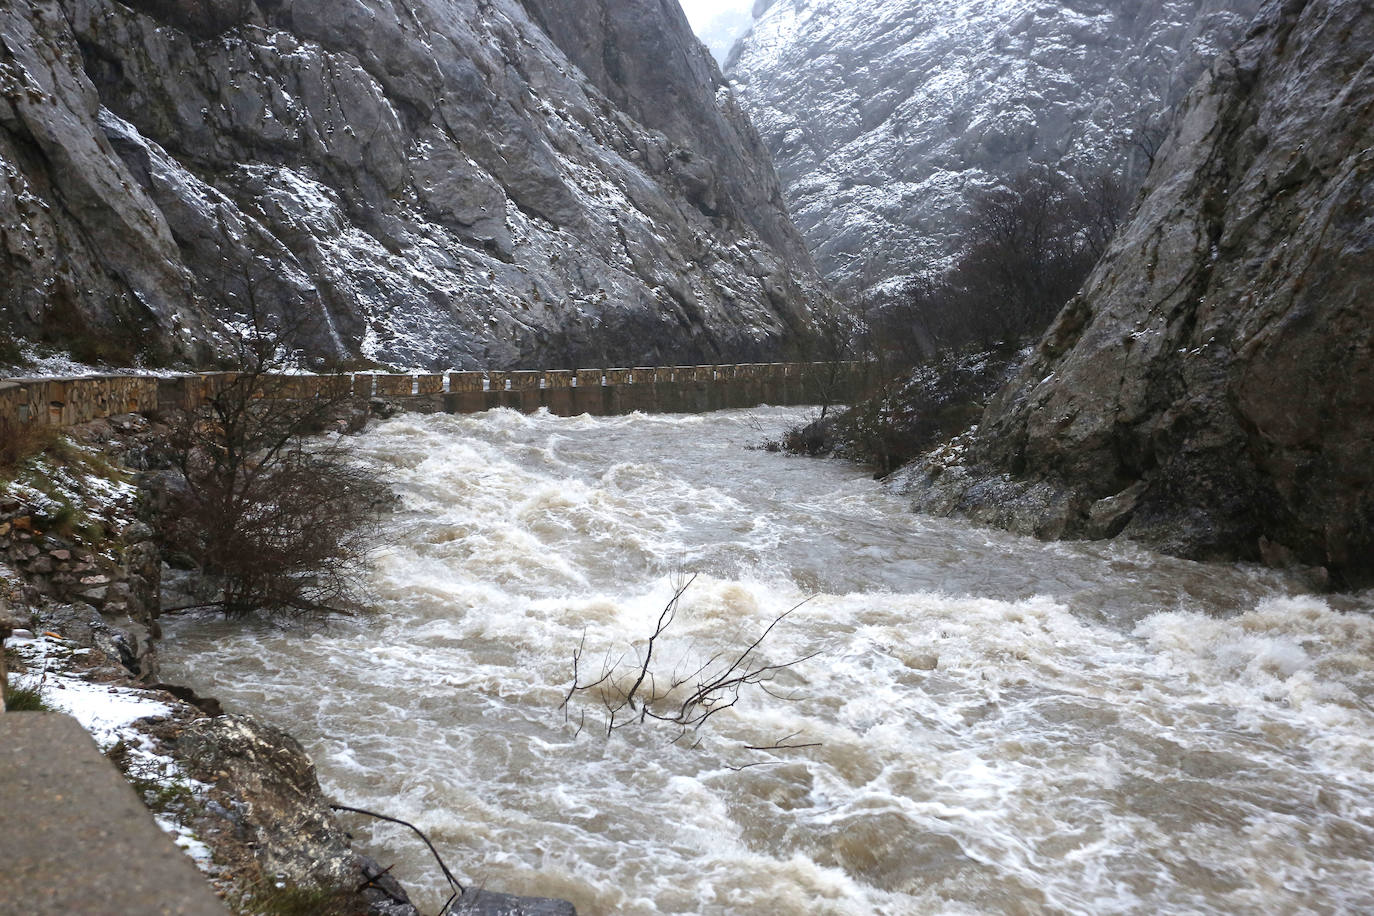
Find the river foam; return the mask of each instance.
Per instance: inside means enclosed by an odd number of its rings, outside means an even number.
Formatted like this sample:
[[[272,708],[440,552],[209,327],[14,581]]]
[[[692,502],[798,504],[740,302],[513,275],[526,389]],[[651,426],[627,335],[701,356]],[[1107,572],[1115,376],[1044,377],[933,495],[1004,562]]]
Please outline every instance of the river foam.
[[[430,833],[458,873],[494,889],[568,897],[584,915],[673,913],[1352,912],[1374,910],[1374,632],[1367,595],[1334,606],[1261,569],[1173,561],[1123,544],[1045,544],[908,513],[904,503],[846,465],[746,450],[802,413],[769,408],[689,417],[404,416],[373,426],[361,439],[363,457],[389,473],[403,499],[372,578],[378,616],[313,632],[181,620],[167,648],[169,674],[285,727],[307,743],[334,798],[412,820]],[[805,601],[763,644],[769,661],[810,657],[684,739],[652,722],[606,735],[595,703],[560,712],[578,644],[590,666],[633,655],[684,574],[697,574],[657,655],[663,671],[683,670],[748,643],[780,614]],[[442,890],[422,850],[403,831],[359,822],[360,831],[435,908]]]

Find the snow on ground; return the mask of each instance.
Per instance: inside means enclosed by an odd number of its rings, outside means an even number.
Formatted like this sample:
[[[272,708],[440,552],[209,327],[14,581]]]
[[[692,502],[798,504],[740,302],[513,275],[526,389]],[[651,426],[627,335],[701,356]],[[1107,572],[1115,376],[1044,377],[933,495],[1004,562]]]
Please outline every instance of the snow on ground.
[[[174,843],[193,859],[202,871],[212,872],[213,854],[209,846],[197,838],[192,830],[166,815],[155,813],[154,818],[161,829],[172,837]]]
[[[143,719],[164,718],[172,714],[172,709],[165,703],[154,699],[145,691],[85,680],[75,668],[75,663],[93,650],[78,647],[72,642],[46,634],[33,638],[9,638],[4,647],[16,649],[23,662],[24,672],[10,672],[11,681],[18,686],[40,689],[46,705],[73,716],[90,733],[102,750],[107,750],[122,739],[128,745],[147,745],[147,739],[130,726]]]
[[[73,359],[69,354],[40,347],[24,340],[20,345],[20,362],[15,364],[0,363],[0,378],[65,378],[98,375],[132,375],[168,377],[178,374],[177,370],[137,366],[131,367],[113,367],[96,366]]]
[[[31,511],[53,513],[64,506],[78,507],[90,516],[121,529],[133,523],[137,490],[134,484],[116,473],[107,477],[93,471],[101,454],[100,449],[69,441],[67,447],[71,453],[80,453],[84,458],[81,468],[72,467],[70,462],[60,462],[47,455],[36,456],[28,462],[25,473],[15,480],[0,486],[0,493],[25,503]]]

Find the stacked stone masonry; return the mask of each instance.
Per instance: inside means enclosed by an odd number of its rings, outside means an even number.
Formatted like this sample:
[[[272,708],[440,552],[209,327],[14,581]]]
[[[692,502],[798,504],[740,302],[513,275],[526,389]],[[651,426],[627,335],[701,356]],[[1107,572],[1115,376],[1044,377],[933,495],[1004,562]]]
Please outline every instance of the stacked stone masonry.
[[[613,415],[637,411],[649,413],[693,413],[766,404],[791,405],[851,401],[866,385],[865,365],[855,362],[838,363],[789,363],[561,370],[471,371],[434,374],[275,375],[262,377],[262,396],[312,400],[350,392],[356,397],[394,400],[409,408],[454,413],[474,413],[502,407],[530,412],[543,408],[556,415]],[[116,375],[32,379],[18,378],[0,381],[0,435],[29,423],[65,427],[122,414],[198,408],[239,376],[231,372],[155,377]]]

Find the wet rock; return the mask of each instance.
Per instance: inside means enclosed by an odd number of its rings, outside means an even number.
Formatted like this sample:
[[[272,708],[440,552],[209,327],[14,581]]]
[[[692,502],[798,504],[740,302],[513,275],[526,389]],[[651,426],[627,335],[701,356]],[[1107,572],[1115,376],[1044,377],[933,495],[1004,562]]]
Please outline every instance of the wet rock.
[[[364,855],[356,855],[356,866],[364,878],[361,895],[368,905],[369,916],[422,916],[410,901],[403,887],[389,872],[373,859]]]
[[[1374,581],[1374,298],[1374,252],[1369,243],[1374,200],[1374,124],[1364,106],[1374,94],[1374,19],[1366,2],[1268,2],[1245,43],[1221,58],[1188,97],[1144,187],[1138,208],[1074,301],[1065,308],[1017,377],[990,403],[962,465],[965,478],[949,488],[926,459],[903,475],[918,503],[992,521],[1000,481],[1026,495],[1037,488],[1058,494],[1018,522],[1050,537],[1123,535],[1178,555],[1199,558],[1281,559],[1329,570],[1336,585]]]
[[[1121,532],[1129,521],[1146,489],[1144,481],[1137,481],[1118,494],[1098,500],[1088,511],[1086,535],[1091,538],[1110,538]]]
[[[154,679],[157,675],[157,638],[153,628],[129,616],[116,613],[114,609],[107,605],[102,610],[101,619],[104,625],[95,632],[95,644],[112,658],[116,658],[137,678],[145,680]]]
[[[128,638],[123,632],[112,628],[102,628],[93,635],[93,642],[107,657],[117,662],[135,675],[139,674],[140,662],[139,646]]]
[[[60,633],[63,637],[74,641],[84,646],[95,646],[95,634],[106,628],[106,625],[98,612],[89,605],[79,604],[58,604],[45,607],[43,615],[45,628]]]
[[[154,538],[155,533],[149,525],[141,521],[134,521],[121,533],[121,537],[128,542],[149,542]]]
[[[393,417],[402,410],[401,405],[392,400],[381,398],[374,398],[369,403],[369,410],[372,416],[382,419],[388,419]]]
[[[225,714],[221,704],[218,700],[212,697],[201,697],[192,688],[159,682],[150,685],[152,689],[161,690],[177,698],[198,708],[208,716],[217,717]]]
[[[191,722],[174,738],[173,755],[187,766],[191,775],[213,785],[215,797],[207,804],[201,824],[215,846],[232,860],[229,864],[243,874],[257,873],[288,886],[355,889],[369,916],[419,916],[401,885],[376,861],[351,849],[348,836],[338,823],[320,789],[313,765],[299,744],[283,731],[243,716],[221,715]],[[216,701],[197,697],[185,688],[157,685],[177,696],[187,695],[203,712]]]
[[[196,722],[187,727],[176,741],[178,753],[194,769],[193,775],[227,791],[242,802],[240,829],[255,849],[257,862],[265,875],[280,875],[285,882],[299,886],[342,887],[355,877],[353,856],[346,835],[336,821],[318,785],[314,765],[296,740],[278,729],[241,716],[230,715]]]

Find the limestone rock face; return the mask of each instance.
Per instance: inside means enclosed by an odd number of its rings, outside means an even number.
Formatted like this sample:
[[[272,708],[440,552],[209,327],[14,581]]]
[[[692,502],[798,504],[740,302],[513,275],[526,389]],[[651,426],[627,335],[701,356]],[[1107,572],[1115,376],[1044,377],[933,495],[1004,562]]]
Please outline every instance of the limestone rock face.
[[[606,0],[18,0],[0,9],[0,329],[66,341],[79,335],[204,357],[224,331],[250,313],[285,315],[307,327],[315,352],[431,367],[746,359],[769,355],[798,325],[819,283],[761,143],[675,4]]]
[[[1062,312],[1018,377],[992,401],[968,450],[957,462],[929,457],[904,473],[902,483],[923,505],[968,514],[1049,536],[1109,536],[1119,533],[1185,556],[1250,558],[1324,566],[1341,582],[1374,578],[1374,254],[1374,4],[1367,0],[1272,0],[1243,44],[1221,58],[1189,95],[1146,183],[1138,210],[1078,295]]]
[[[1114,169],[1131,188],[1143,177],[1148,156],[1131,141],[1138,128],[1151,127],[1181,98],[1215,55],[1238,40],[1259,6],[1259,0],[885,0],[760,0],[752,32],[739,43],[725,67],[778,165],[788,203],[826,278],[841,287],[940,268],[959,254],[970,202],[977,192],[1038,162],[1072,174]]]
[[[177,745],[182,756],[193,764],[195,777],[231,788],[244,801],[236,823],[249,837],[264,873],[282,876],[290,885],[338,887],[352,879],[353,857],[345,832],[340,828],[319,788],[313,764],[295,739],[275,728],[240,715],[198,720],[182,732]]]

